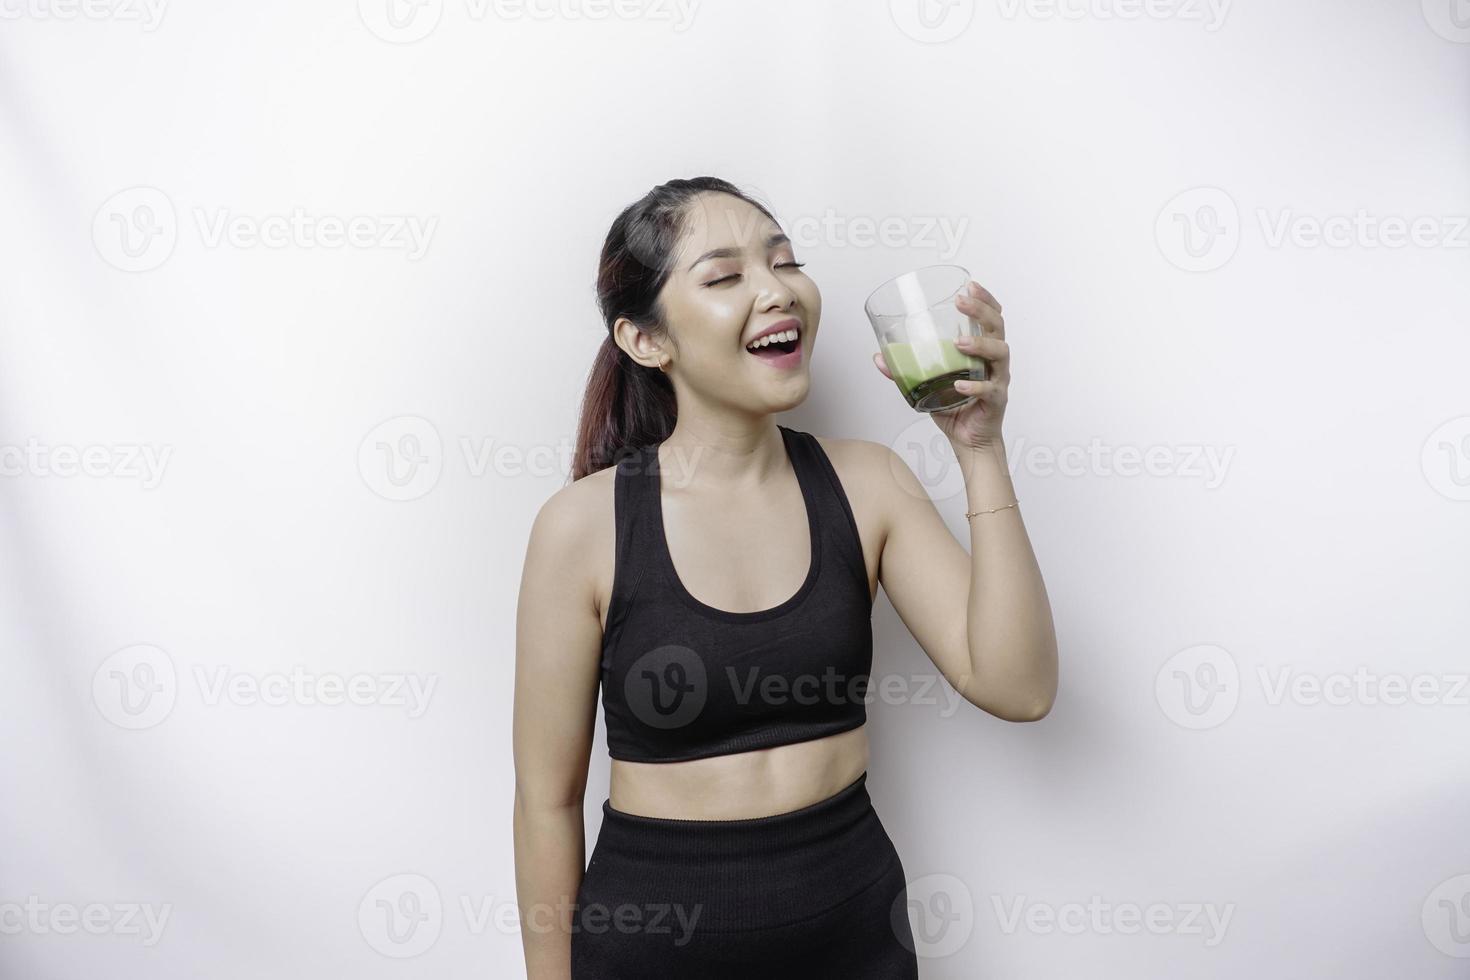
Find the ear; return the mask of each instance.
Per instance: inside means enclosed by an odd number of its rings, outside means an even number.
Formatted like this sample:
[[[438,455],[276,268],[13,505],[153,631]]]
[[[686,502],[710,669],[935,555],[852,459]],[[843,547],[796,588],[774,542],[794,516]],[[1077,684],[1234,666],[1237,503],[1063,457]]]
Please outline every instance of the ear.
[[[668,360],[662,349],[647,332],[642,330],[628,318],[620,317],[614,322],[613,333],[614,341],[637,363],[646,367],[657,368]]]

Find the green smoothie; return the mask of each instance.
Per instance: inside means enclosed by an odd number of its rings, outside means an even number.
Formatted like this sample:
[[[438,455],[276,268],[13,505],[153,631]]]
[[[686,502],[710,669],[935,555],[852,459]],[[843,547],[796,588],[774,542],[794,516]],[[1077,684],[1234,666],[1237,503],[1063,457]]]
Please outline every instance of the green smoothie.
[[[944,405],[962,401],[969,396],[953,392],[954,379],[985,378],[985,363],[983,359],[960,353],[952,338],[916,344],[897,342],[882,345],[882,352],[887,368],[911,407],[933,410],[930,405]]]

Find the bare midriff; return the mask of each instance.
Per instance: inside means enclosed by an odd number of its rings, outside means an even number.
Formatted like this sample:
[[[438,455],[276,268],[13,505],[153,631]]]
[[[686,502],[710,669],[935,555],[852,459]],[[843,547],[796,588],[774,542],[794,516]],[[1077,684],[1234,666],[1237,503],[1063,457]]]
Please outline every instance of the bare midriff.
[[[675,762],[633,762],[615,759],[611,761],[609,802],[613,809],[637,815],[677,819],[736,819],[767,816],[798,809],[825,799],[851,784],[866,770],[870,759],[866,725],[844,732],[807,741],[721,756]]]

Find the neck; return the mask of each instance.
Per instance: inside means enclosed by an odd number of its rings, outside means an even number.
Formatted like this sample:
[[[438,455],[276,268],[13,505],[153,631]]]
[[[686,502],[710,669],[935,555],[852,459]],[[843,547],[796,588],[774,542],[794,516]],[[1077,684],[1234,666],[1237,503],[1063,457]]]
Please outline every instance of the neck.
[[[681,415],[669,436],[660,447],[659,456],[667,487],[676,488],[693,488],[746,492],[767,482],[787,465],[785,447],[775,419],[769,414],[749,418],[689,419]]]

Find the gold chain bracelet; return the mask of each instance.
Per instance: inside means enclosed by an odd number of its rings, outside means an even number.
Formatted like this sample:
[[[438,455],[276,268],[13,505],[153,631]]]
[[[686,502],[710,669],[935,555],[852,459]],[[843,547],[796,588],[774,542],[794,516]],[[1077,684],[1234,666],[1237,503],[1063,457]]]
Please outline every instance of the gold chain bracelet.
[[[1018,499],[1008,504],[995,508],[967,513],[964,515],[967,521],[974,516],[991,513],[1017,506],[1019,502]]]

